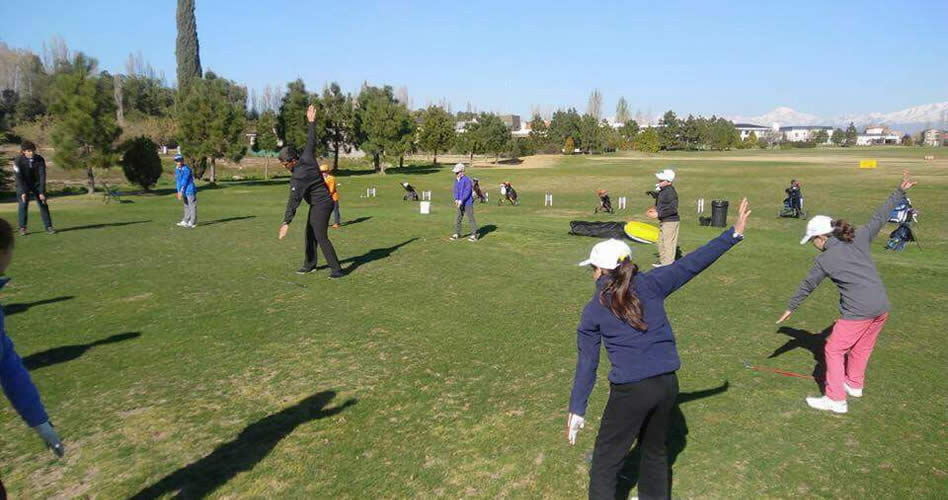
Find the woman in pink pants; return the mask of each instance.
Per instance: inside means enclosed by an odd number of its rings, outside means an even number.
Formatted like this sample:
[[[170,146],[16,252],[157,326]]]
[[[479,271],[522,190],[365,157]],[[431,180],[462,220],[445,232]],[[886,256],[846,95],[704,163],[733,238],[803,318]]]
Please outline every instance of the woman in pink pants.
[[[825,396],[806,398],[808,405],[816,409],[844,413],[848,410],[846,396],[862,397],[866,367],[879,333],[888,318],[889,304],[886,292],[871,256],[871,243],[886,222],[891,211],[915,183],[905,170],[901,183],[876,212],[866,225],[856,229],[846,221],[819,215],[809,220],[801,245],[811,241],[821,252],[814,260],[813,266],[777,323],[782,323],[827,276],[837,285],[840,293],[840,318],[836,323],[825,347],[826,375]]]

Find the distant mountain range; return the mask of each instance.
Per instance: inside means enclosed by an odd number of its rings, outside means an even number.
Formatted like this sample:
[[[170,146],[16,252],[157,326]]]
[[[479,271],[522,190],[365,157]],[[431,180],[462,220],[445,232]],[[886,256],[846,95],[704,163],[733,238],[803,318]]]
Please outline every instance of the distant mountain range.
[[[779,107],[765,114],[751,117],[739,116],[728,117],[735,123],[751,123],[766,126],[772,126],[775,122],[781,126],[800,125],[828,125],[842,128],[852,122],[858,127],[864,127],[870,125],[883,125],[892,129],[908,133],[915,133],[927,128],[933,128],[948,129],[948,101],[917,106],[889,113],[878,112],[832,117],[824,117],[797,111],[788,107]]]

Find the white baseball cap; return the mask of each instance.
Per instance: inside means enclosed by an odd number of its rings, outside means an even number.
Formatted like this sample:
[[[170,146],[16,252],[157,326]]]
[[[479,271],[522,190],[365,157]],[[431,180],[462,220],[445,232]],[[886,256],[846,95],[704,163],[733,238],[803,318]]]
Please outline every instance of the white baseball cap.
[[[674,182],[674,180],[676,175],[674,171],[670,169],[665,169],[655,174],[656,178],[662,181]]]
[[[465,167],[463,163],[457,163],[453,168],[452,172],[455,173],[463,172],[465,169]]]
[[[620,263],[631,256],[631,249],[625,242],[615,239],[609,239],[596,244],[591,250],[589,258],[579,263],[578,266],[586,266],[591,264],[599,268],[612,270],[618,267]]]
[[[824,215],[817,215],[810,219],[807,224],[805,236],[803,238],[800,242],[801,245],[805,244],[816,236],[825,235],[833,232],[832,218]]]

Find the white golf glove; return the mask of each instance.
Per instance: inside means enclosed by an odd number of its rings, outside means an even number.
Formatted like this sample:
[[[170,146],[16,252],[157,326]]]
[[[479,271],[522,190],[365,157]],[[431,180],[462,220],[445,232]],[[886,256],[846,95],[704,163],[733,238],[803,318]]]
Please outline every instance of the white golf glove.
[[[568,417],[568,439],[571,445],[575,444],[576,439],[579,429],[584,428],[584,417],[570,413]]]
[[[63,457],[65,450],[59,436],[52,426],[51,422],[48,421],[33,428],[37,434],[41,437],[48,448],[59,457]]]

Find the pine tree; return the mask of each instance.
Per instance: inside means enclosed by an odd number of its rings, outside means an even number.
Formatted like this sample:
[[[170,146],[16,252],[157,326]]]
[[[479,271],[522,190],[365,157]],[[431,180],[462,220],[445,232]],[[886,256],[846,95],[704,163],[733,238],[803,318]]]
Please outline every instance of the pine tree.
[[[70,70],[58,73],[52,84],[50,109],[56,120],[51,139],[55,147],[54,160],[62,169],[86,169],[89,195],[93,194],[95,189],[94,167],[107,168],[113,165],[117,159],[114,144],[121,134],[121,129],[116,122],[116,111],[113,78],[105,72],[97,77],[92,74],[97,62],[79,52],[72,61]]]
[[[194,0],[178,0],[176,16],[177,32],[176,49],[178,92],[183,99],[187,91],[192,80],[202,78],[202,71],[199,53],[199,46],[194,9]]]
[[[848,146],[854,146],[857,142],[858,132],[852,121],[850,123],[845,132],[845,144]]]
[[[157,151],[158,145],[148,137],[140,136],[123,143],[119,149],[124,152],[120,162],[123,168],[123,172],[127,180],[142,187],[147,192],[158,180],[162,173],[161,161]]]
[[[269,179],[269,164],[270,158],[278,146],[278,139],[275,131],[276,125],[276,118],[275,113],[271,110],[267,110],[261,115],[256,127],[257,133],[255,143],[259,149],[263,151],[266,158],[265,167],[265,179]]]
[[[209,71],[204,78],[192,81],[190,89],[179,110],[179,143],[184,154],[192,164],[199,162],[201,158],[210,158],[211,165],[209,182],[216,183],[216,159],[226,159],[233,162],[239,162],[247,152],[244,136],[244,128],[246,121],[246,90],[231,81],[218,77]]]
[[[631,119],[629,107],[627,102],[624,97],[620,97],[616,109],[615,120],[617,123],[624,124]]]
[[[317,148],[319,152],[323,150],[322,146],[325,139],[325,117],[320,105],[313,96],[307,93],[304,82],[300,79],[287,84],[287,92],[284,96],[277,117],[277,134],[285,145],[291,145],[301,148],[306,144],[308,136],[308,122],[306,118],[306,111],[309,105],[313,103],[317,108],[316,128]]]
[[[338,169],[338,159],[341,151],[348,153],[351,149],[354,133],[354,104],[351,95],[343,93],[339,85],[335,81],[323,90],[322,104],[325,111],[325,125],[328,148],[333,152],[333,169]]]
[[[419,138],[419,142],[422,150],[433,153],[434,157],[434,163],[437,164],[437,157],[438,153],[448,150],[453,144],[455,139],[455,124],[452,116],[439,106],[430,106],[423,112]]]
[[[382,174],[386,173],[381,161],[383,155],[398,159],[411,149],[414,132],[414,122],[404,105],[395,100],[391,86],[379,87],[364,86],[359,95],[358,102],[356,136],[361,150],[372,156],[375,170]]]

